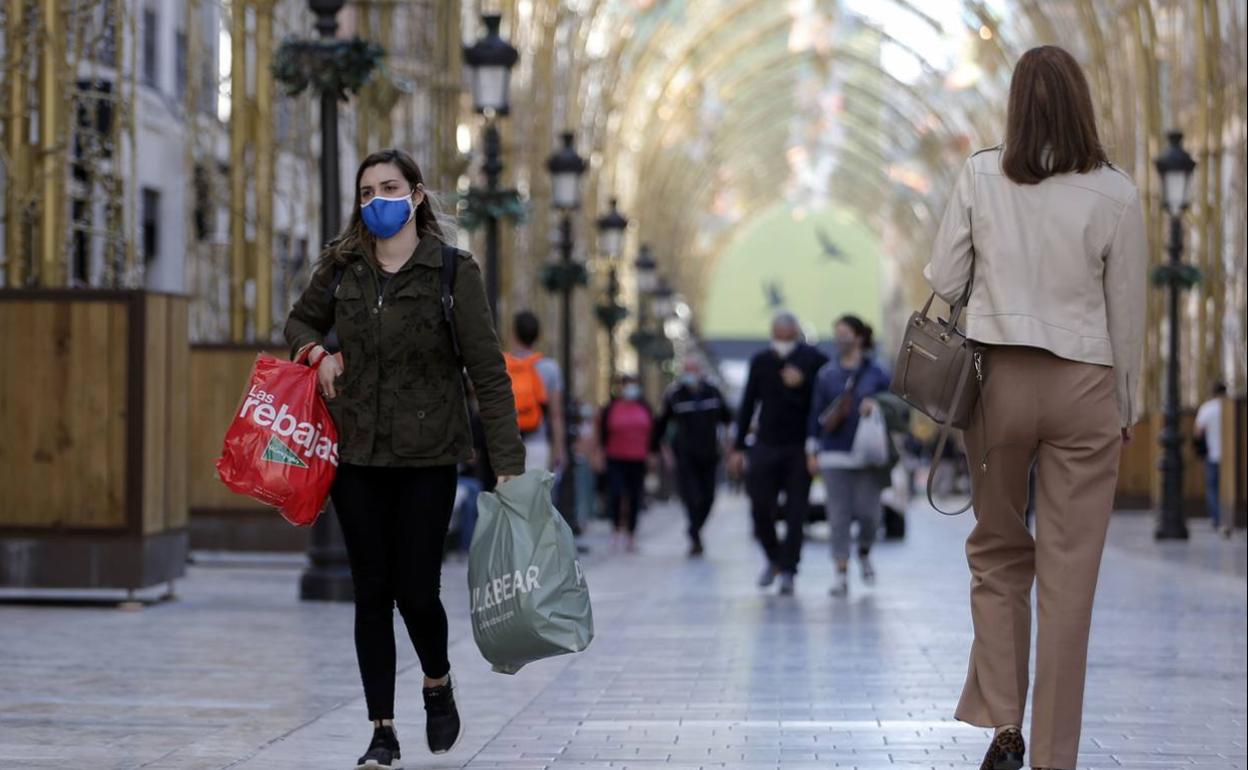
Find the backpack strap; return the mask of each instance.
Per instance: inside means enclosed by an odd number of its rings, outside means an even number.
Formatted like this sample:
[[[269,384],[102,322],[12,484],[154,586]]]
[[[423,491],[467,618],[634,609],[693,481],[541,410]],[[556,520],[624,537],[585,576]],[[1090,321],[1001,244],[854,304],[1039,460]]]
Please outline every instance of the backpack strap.
[[[326,298],[332,305],[336,304],[336,294],[345,274],[345,267],[341,265],[334,265],[331,281],[326,290]],[[340,352],[340,341],[335,327],[331,326],[324,336],[322,346],[328,352]]]
[[[454,286],[457,273],[459,257],[459,250],[449,245],[444,244],[441,249],[442,257],[440,288],[443,316],[448,326],[453,350],[461,369],[464,369],[464,361],[454,314]]]
[[[327,289],[327,298],[332,301],[336,301],[336,292],[342,281],[345,274],[345,268],[340,265],[335,265],[331,281]]]

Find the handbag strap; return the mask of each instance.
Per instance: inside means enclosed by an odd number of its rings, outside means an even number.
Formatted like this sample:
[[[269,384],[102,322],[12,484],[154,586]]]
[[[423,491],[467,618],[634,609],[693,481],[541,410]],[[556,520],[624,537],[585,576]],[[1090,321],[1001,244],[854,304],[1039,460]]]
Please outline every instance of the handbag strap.
[[[938,440],[926,487],[928,501],[932,508],[943,515],[950,516],[962,515],[973,506],[973,498],[957,511],[946,511],[937,506],[933,498],[934,484],[937,471],[943,459],[943,455],[949,436],[953,417],[952,407],[960,401],[968,379],[964,372],[950,402],[945,421],[941,425]],[[950,316],[945,331],[951,332],[957,329],[957,325],[963,311],[968,304],[974,284],[975,261],[972,257],[970,272],[967,283],[962,293],[950,308]],[[975,377],[979,391],[976,401],[983,425],[982,357],[980,352],[973,352],[970,363],[975,369]],[[927,316],[936,295],[933,291],[923,307],[922,316]],[[987,470],[987,453],[981,460],[981,468]],[[906,371],[908,374],[908,360]]]
[[[963,292],[950,308],[950,316],[947,327],[949,331],[957,328],[957,324],[963,312],[969,303],[970,297],[973,289],[975,272],[975,260],[972,259],[968,280]],[[930,306],[933,299],[929,298],[928,303],[925,307],[925,316],[926,314],[926,308]]]
[[[864,351],[863,358],[860,364],[847,378],[843,391],[852,397],[856,396],[856,389],[861,378],[871,364],[871,360]]]
[[[941,425],[937,445],[934,453],[932,465],[929,469],[926,487],[927,499],[932,508],[942,515],[951,516],[962,515],[973,506],[973,497],[961,508],[955,511],[945,511],[934,502],[934,485],[937,473],[943,458],[944,451],[948,441],[953,417],[952,406],[959,402],[969,379],[964,373],[959,382],[951,401],[944,420]],[[984,424],[983,398],[982,354],[976,350],[970,357],[970,363],[975,369],[975,378],[979,392],[976,402],[981,415],[981,425]],[[987,452],[981,460],[981,470],[987,470]]]

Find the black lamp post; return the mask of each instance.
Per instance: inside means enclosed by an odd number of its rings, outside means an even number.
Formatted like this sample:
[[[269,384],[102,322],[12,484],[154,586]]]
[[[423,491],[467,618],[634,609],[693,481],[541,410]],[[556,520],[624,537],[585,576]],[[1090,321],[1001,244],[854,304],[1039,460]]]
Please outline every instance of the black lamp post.
[[[500,182],[503,169],[501,139],[495,118],[509,114],[510,74],[519,57],[518,51],[500,37],[501,15],[486,14],[481,17],[487,33],[472,45],[464,47],[463,58],[471,73],[470,81],[475,112],[485,116],[483,170],[486,185],[485,190],[471,190],[470,195],[483,204],[486,239],[486,291],[495,327],[498,328],[498,304],[500,280],[499,255],[499,222],[498,207],[503,200],[514,197],[515,191],[501,189]]]
[[[676,293],[665,278],[660,276],[652,295],[654,304],[653,311],[657,319],[662,322],[674,315],[675,299]]]
[[[313,527],[308,552],[309,564],[301,576],[300,597],[304,600],[333,601],[352,601],[353,589],[345,547],[332,503],[328,505]],[[341,201],[338,138],[338,101],[341,95],[327,88],[320,93],[321,141],[320,169],[321,185],[321,234],[323,243],[329,243],[341,229]],[[336,13],[345,5],[345,0],[309,0],[309,8],[317,17],[316,26],[322,40],[333,40],[337,31]]]
[[[674,351],[668,328],[668,321],[675,316],[676,292],[670,285],[665,277],[660,276],[655,289],[652,294],[652,311],[656,320],[657,328],[654,338],[654,348],[652,354],[656,361],[663,364],[671,361]],[[662,366],[660,370],[661,375],[665,370]]]
[[[1159,439],[1164,452],[1159,466],[1162,473],[1162,501],[1155,535],[1157,539],[1187,539],[1189,535],[1183,508],[1183,462],[1181,454],[1179,372],[1179,299],[1181,291],[1191,285],[1187,268],[1181,261],[1183,248],[1182,216],[1190,204],[1190,183],[1196,163],[1182,147],[1182,132],[1168,133],[1169,146],[1155,159],[1155,165],[1162,179],[1163,205],[1169,217],[1168,263],[1155,273],[1155,282],[1166,286],[1168,290],[1168,355],[1163,430]]]
[[[609,211],[597,220],[600,249],[604,257],[614,262],[622,252],[623,240],[629,221],[619,210],[617,198],[611,198]]]
[[[575,150],[573,132],[564,132],[561,136],[562,146],[550,156],[547,166],[552,178],[552,206],[561,213],[559,244],[560,261],[553,273],[558,278],[551,282],[562,294],[562,354],[564,374],[563,408],[564,420],[564,457],[560,459],[565,470],[560,490],[560,507],[564,516],[575,529],[576,517],[576,490],[572,448],[576,439],[577,421],[574,417],[573,401],[575,366],[573,359],[572,314],[572,296],[576,285],[585,281],[584,266],[573,262],[574,248],[572,214],[580,205],[580,179],[586,169],[586,162]]]
[[[600,321],[607,333],[608,345],[608,383],[614,383],[618,372],[618,350],[616,336],[616,329],[619,323],[628,316],[628,309],[619,303],[620,285],[617,267],[613,263],[609,268],[608,272],[605,302],[599,305],[597,309]]]
[[[644,340],[648,332],[648,299],[657,287],[658,280],[657,263],[648,244],[642,244],[634,266],[637,276],[638,302],[638,315],[636,340]],[[638,351],[638,378],[644,387],[645,380],[646,358],[645,346],[641,345]]]
[[[600,250],[609,263],[606,302],[596,308],[598,318],[607,332],[608,342],[609,370],[609,381],[614,382],[616,376],[617,356],[615,330],[618,325],[627,315],[627,310],[618,303],[619,283],[617,268],[617,261],[622,251],[624,236],[629,220],[619,211],[617,199],[612,198],[610,202],[610,211],[597,220]]]

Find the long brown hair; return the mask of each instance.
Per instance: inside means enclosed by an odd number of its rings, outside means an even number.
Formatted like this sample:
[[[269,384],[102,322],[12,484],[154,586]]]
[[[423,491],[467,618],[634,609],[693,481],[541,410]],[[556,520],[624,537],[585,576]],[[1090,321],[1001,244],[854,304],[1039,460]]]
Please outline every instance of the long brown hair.
[[[385,163],[393,164],[410,184],[414,193],[418,185],[423,185],[423,173],[411,155],[401,149],[389,148],[372,153],[363,160],[357,170],[353,192],[354,203],[349,220],[339,236],[327,244],[322,263],[342,265],[353,261],[363,254],[371,254],[376,239],[362,222],[359,190],[363,173],[370,167]],[[415,220],[418,236],[423,238],[429,235],[445,240],[430,199],[430,195],[427,190],[415,212]]]
[[[1045,45],[1028,50],[1020,59],[1014,71],[1009,95],[1006,139],[1002,159],[1002,169],[1007,177],[1018,184],[1036,184],[1053,175],[1073,172],[1087,173],[1109,162],[1099,138],[1089,86],[1080,65],[1067,51],[1057,46]]]

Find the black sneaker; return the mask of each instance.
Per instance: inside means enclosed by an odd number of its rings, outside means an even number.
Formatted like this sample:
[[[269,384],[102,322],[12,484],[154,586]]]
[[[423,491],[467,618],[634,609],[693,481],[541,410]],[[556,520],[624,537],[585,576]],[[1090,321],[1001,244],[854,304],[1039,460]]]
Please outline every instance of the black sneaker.
[[[422,689],[427,715],[426,729],[429,748],[435,755],[449,752],[459,740],[461,733],[461,723],[453,695],[453,686],[448,677],[447,684],[438,687]]]
[[[368,751],[358,761],[356,770],[402,770],[400,749],[396,732],[392,726],[376,727]]]
[[[689,557],[701,557],[704,553],[704,548],[700,537],[696,536],[691,536],[691,542],[689,550]]]

